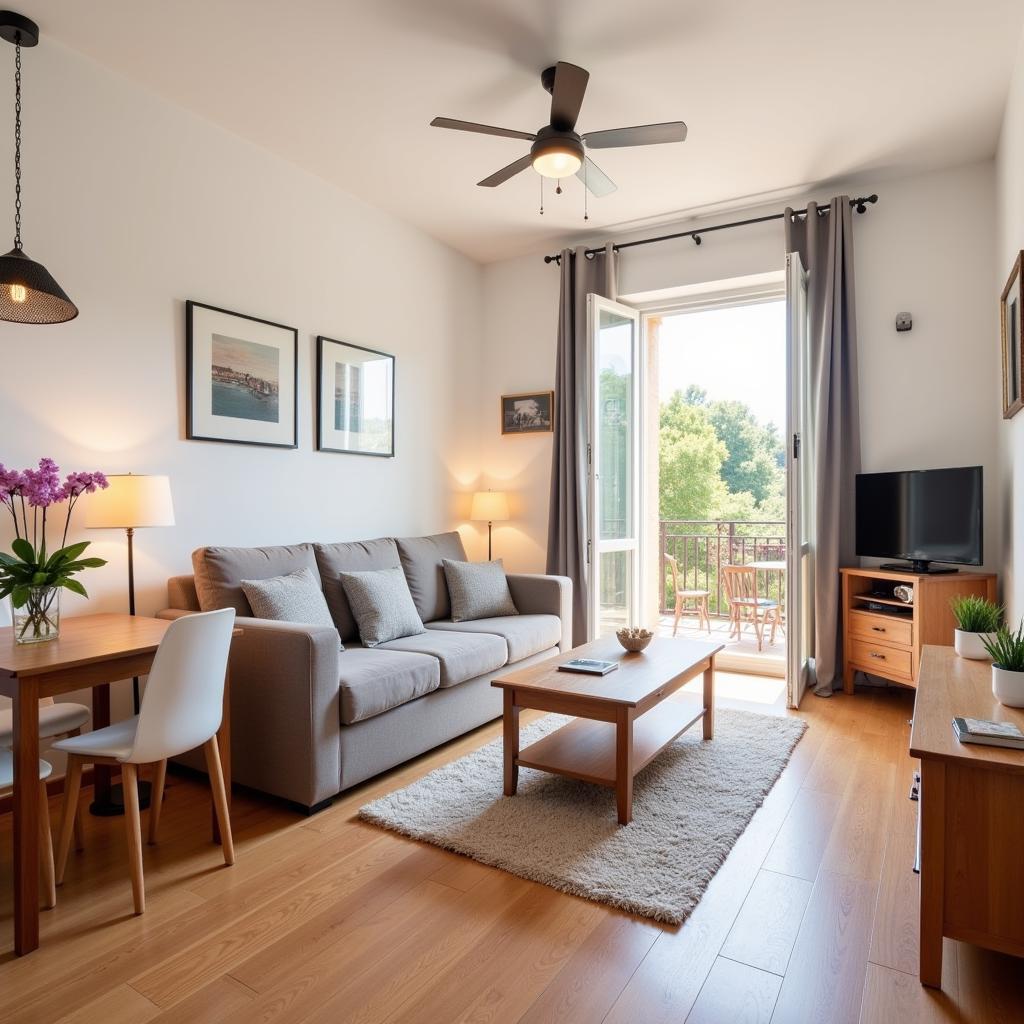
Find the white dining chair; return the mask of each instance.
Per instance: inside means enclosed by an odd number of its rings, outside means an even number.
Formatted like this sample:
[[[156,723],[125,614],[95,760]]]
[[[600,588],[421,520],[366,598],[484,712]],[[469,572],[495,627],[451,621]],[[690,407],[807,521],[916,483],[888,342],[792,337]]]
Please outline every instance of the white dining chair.
[[[51,909],[56,906],[56,891],[53,847],[46,782],[52,771],[51,765],[44,760],[39,760],[40,794],[39,832],[40,850],[40,862],[45,890],[45,906]],[[6,796],[13,789],[14,779],[12,751],[0,749],[0,796]]]
[[[203,746],[226,865],[235,863],[227,800],[216,734],[221,726],[226,669],[234,622],[233,608],[185,616],[170,623],[153,660],[139,715],[96,731],[61,741],[53,746],[69,756],[56,868],[56,884],[62,884],[78,805],[82,768],[85,763],[121,766],[129,860],[135,912],[140,915],[145,909],[140,813],[137,786],[139,765],[156,764],[149,820],[149,843],[156,843],[168,759]]]

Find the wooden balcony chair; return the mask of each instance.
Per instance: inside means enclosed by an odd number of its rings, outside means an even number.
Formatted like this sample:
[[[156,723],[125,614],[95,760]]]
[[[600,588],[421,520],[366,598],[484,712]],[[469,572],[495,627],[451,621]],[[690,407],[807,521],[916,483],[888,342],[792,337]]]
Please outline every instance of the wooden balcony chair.
[[[752,624],[757,641],[758,652],[763,651],[764,627],[771,625],[769,644],[774,644],[777,630],[781,625],[781,612],[779,603],[775,600],[758,596],[756,592],[756,571],[753,567],[738,565],[722,565],[720,572],[729,607],[730,637],[741,638],[743,622]]]
[[[680,619],[686,607],[687,603],[692,602],[698,618],[698,628],[705,628],[710,635],[711,630],[708,603],[710,591],[705,589],[690,589],[680,586],[680,577],[677,559],[673,556],[665,554],[665,558],[671,571],[672,583],[672,588],[675,595],[673,637],[676,636]]]

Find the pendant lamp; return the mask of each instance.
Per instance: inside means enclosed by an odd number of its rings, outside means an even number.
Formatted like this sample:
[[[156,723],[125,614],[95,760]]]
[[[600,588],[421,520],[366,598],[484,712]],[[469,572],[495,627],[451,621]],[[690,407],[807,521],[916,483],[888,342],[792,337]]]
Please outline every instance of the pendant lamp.
[[[43,265],[30,259],[23,251],[21,237],[21,48],[37,46],[39,35],[38,26],[28,18],[11,11],[0,11],[0,37],[15,45],[15,225],[14,248],[0,258],[0,320],[17,323],[36,324],[51,324],[69,321],[78,315],[78,309]]]

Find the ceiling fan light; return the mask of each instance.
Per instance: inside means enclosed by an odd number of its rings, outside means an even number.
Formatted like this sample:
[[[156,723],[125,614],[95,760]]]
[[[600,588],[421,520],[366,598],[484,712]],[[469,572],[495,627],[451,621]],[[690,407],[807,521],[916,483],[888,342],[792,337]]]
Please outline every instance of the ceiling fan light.
[[[583,160],[583,146],[572,139],[556,139],[538,139],[531,151],[532,163],[535,170],[544,177],[555,179],[570,177],[581,168]]]

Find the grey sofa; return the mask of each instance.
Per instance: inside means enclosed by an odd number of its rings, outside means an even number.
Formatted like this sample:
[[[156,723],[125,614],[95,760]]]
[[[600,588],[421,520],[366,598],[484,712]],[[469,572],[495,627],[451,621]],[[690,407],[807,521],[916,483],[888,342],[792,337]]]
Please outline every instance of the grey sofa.
[[[563,577],[509,574],[508,581],[518,615],[453,624],[441,559],[467,557],[457,532],[437,536],[328,544],[313,543],[261,548],[206,547],[193,552],[194,575],[174,577],[168,583],[170,608],[159,614],[169,618],[201,610],[234,607],[242,634],[234,640],[230,661],[233,776],[236,782],[316,810],[340,792],[501,715],[500,691],[490,686],[491,679],[510,666],[523,667],[571,648],[571,581]],[[427,633],[363,648],[338,573],[401,566]],[[304,567],[311,569],[319,578],[337,629],[253,618],[239,581],[281,575]]]

